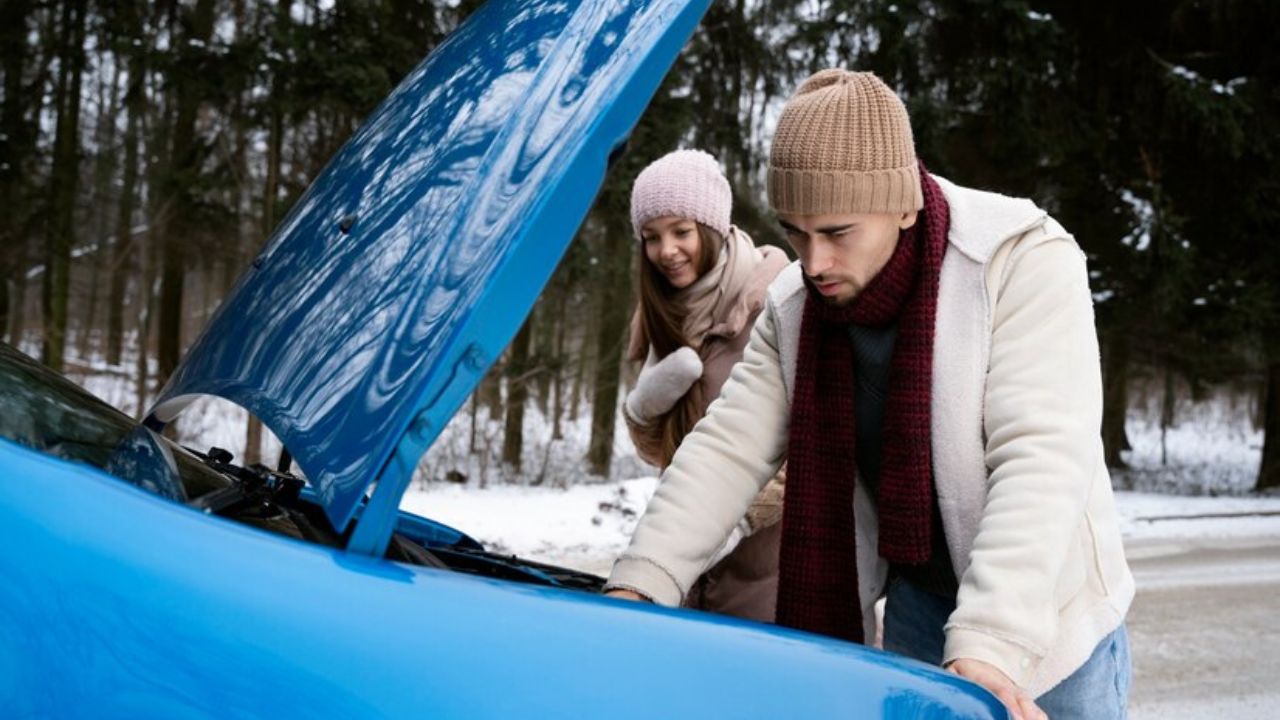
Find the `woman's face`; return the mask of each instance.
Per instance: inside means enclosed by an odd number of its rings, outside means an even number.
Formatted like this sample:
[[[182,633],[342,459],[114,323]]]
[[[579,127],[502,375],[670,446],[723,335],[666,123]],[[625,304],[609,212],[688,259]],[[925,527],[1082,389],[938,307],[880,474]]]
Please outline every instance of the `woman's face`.
[[[676,289],[686,288],[697,279],[698,262],[701,249],[697,224],[691,219],[667,216],[653,219],[641,226],[641,238],[646,258],[667,280]]]

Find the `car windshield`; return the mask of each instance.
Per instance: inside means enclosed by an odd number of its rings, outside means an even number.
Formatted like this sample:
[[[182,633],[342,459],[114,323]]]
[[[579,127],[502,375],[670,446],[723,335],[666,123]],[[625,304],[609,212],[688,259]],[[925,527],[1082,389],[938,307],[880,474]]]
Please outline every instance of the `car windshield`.
[[[135,433],[138,423],[60,375],[6,344],[0,342],[0,437],[56,457],[84,463],[106,471],[124,441]],[[187,498],[195,498],[231,484],[228,480],[182,449],[166,440],[162,440],[171,452]],[[149,489],[147,485],[135,481],[134,477],[122,477],[126,482]]]

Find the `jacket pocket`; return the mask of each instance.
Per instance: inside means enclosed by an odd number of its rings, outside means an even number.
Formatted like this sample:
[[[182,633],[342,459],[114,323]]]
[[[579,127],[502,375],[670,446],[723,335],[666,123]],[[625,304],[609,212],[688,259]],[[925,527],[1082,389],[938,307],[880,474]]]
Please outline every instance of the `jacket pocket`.
[[[1075,542],[1071,544],[1066,557],[1055,588],[1054,598],[1056,607],[1060,610],[1079,594],[1086,581],[1086,559],[1093,554],[1087,551],[1089,533],[1086,528],[1087,522],[1083,522],[1077,531]]]
[[[1099,585],[1104,596],[1110,596],[1107,574],[1104,572],[1097,534],[1091,513],[1085,512],[1085,523],[1087,531],[1087,539],[1089,553],[1087,557],[1091,560],[1093,569],[1097,576]]]

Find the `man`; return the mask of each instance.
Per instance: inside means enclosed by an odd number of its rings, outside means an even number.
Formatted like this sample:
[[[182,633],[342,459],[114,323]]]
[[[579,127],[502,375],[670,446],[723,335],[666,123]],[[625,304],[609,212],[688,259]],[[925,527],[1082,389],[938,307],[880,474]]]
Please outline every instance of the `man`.
[[[884,648],[940,665],[991,689],[1017,718],[1124,718],[1131,669],[1123,621],[1135,589],[1123,552],[1100,436],[1101,377],[1085,259],[1070,234],[1031,202],[959,187],[929,174],[916,162],[907,110],[893,91],[871,74],[826,69],[805,81],[783,110],[771,149],[768,199],[800,260],[776,279],[744,354],[717,400],[677,452],[607,587],[612,595],[676,605],[785,455],[788,459],[788,495],[784,508],[777,613],[780,624],[867,643],[875,641],[874,602],[885,596]]]

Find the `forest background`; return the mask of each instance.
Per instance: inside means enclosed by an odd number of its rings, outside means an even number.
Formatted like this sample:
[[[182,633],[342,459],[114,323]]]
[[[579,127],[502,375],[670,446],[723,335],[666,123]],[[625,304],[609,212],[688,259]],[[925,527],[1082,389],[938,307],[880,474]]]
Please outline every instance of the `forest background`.
[[[899,91],[911,112],[918,153],[932,171],[971,186],[1031,197],[1072,231],[1089,257],[1105,374],[1104,440],[1118,486],[1210,493],[1263,491],[1280,486],[1280,154],[1280,4],[1264,0],[1187,0],[1110,3],[943,0],[916,3],[879,0],[716,0],[648,108],[556,274],[517,337],[420,468],[422,481],[572,483],[640,475],[617,410],[635,370],[622,358],[635,294],[635,249],[628,216],[629,185],[643,165],[677,147],[703,148],[718,156],[735,190],[734,221],[761,242],[783,244],[762,192],[769,137],[781,104],[807,74],[830,65],[874,71]],[[0,199],[0,336],[134,414],[145,410],[209,317],[295,200],[381,99],[480,3],[476,2],[250,0],[4,0],[0,10]],[[268,431],[240,411],[222,409],[177,430],[192,436],[215,424],[236,453],[252,463],[274,450]],[[1134,454],[1134,434],[1159,439],[1158,451]]]

